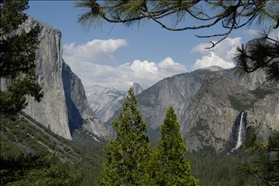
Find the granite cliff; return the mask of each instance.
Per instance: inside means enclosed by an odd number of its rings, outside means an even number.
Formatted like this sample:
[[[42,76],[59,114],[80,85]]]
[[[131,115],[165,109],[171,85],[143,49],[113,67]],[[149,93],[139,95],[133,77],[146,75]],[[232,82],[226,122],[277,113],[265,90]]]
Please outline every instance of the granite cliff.
[[[271,132],[275,130],[279,131],[279,98],[278,87],[274,86],[268,86],[263,83],[255,87],[251,79],[244,84],[240,84],[233,75],[232,71],[228,71],[229,76],[225,76],[218,74],[210,73],[205,76],[203,83],[199,91],[192,98],[188,110],[188,116],[186,120],[182,121],[182,126],[181,131],[188,147],[192,150],[197,150],[208,146],[212,146],[218,151],[230,151],[236,142],[231,140],[233,135],[235,135],[234,131],[235,125],[239,125],[238,118],[241,112],[245,112],[245,116],[246,124],[245,129],[257,129],[260,137],[265,137],[269,136]],[[258,74],[254,76],[262,76]]]
[[[44,99],[39,103],[35,102],[32,98],[28,98],[28,105],[24,112],[43,124],[57,134],[62,136],[67,139],[72,139],[71,133],[76,129],[82,128],[101,138],[108,138],[108,133],[106,129],[99,119],[95,116],[86,98],[85,91],[80,79],[73,73],[68,65],[64,61],[62,57],[62,52],[61,33],[59,30],[33,19],[30,16],[27,21],[22,26],[26,31],[39,23],[41,30],[39,37],[40,43],[36,52],[36,69],[37,79],[40,84],[43,85]]]
[[[114,112],[118,110],[121,106],[123,102],[123,99],[126,93],[125,91],[119,91],[114,88],[108,87],[103,87],[98,85],[94,85],[86,89],[86,94],[90,105],[93,110],[96,114],[97,117],[103,122],[105,122],[113,116]]]

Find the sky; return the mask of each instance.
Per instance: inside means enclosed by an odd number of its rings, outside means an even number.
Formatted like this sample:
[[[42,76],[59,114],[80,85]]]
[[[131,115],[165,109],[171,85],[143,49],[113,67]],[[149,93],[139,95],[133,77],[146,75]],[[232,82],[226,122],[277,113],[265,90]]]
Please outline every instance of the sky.
[[[218,38],[208,39],[195,38],[195,34],[203,35],[220,33],[221,29],[219,25],[213,28],[200,30],[176,32],[165,30],[155,23],[151,21],[139,26],[127,27],[121,24],[106,23],[99,27],[86,30],[77,22],[78,16],[86,10],[80,8],[74,7],[74,1],[38,1],[30,0],[29,3],[30,8],[24,12],[31,16],[35,19],[52,26],[58,29],[62,32],[63,58],[67,64],[71,67],[72,71],[80,77],[85,88],[95,85],[107,87],[113,87],[118,90],[125,91],[131,86],[133,82],[143,82],[152,85],[164,78],[173,76],[173,75],[211,66],[212,65],[217,65],[223,68],[230,68],[234,67],[233,57],[235,48],[255,37],[257,33],[257,28],[247,27],[243,29],[234,31],[228,38],[212,49],[205,49],[206,46],[210,45],[210,41],[218,40]]]

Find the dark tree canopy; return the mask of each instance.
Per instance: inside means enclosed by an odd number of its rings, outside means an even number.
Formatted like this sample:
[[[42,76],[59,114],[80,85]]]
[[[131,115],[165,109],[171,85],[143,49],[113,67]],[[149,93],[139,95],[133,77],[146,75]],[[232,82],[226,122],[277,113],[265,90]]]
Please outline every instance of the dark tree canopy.
[[[0,23],[1,27],[0,32],[0,75],[1,83],[0,96],[1,108],[0,113],[6,115],[12,115],[17,113],[27,106],[25,95],[32,95],[36,101],[40,101],[43,96],[42,89],[36,80],[35,67],[35,51],[39,43],[38,36],[40,29],[38,25],[27,32],[19,27],[27,18],[27,15],[22,12],[28,8],[28,0],[22,0],[18,1],[10,0],[0,0],[0,14],[1,12]],[[4,82],[8,82],[6,87],[2,85]]]
[[[261,38],[255,39],[248,42],[245,47],[243,44],[242,46],[237,48],[237,51],[234,60],[236,63],[235,73],[241,76],[245,76],[246,74],[253,73],[259,71],[263,71],[266,76],[268,81],[276,83],[279,83],[279,40],[271,39],[273,38],[268,37],[268,34],[266,34]]]
[[[224,32],[203,36],[196,36],[201,38],[220,37],[218,41],[212,44],[211,48],[213,47],[224,39],[234,30],[253,24],[263,25],[271,29],[276,29],[279,25],[279,0],[273,0],[207,0],[155,0],[157,1],[149,0],[80,0],[76,2],[76,7],[84,8],[86,11],[78,17],[78,22],[83,26],[89,28],[92,26],[100,26],[104,20],[111,23],[123,23],[127,26],[130,26],[136,23],[141,23],[141,21],[147,21],[151,20],[157,23],[164,29],[172,31],[177,31],[194,30],[212,27],[220,24],[224,28]],[[195,24],[192,23],[194,19]]]
[[[83,179],[84,175],[82,170],[75,174],[71,174],[70,167],[68,162],[62,163],[58,160],[54,154],[50,154],[32,155],[33,154],[26,155],[22,154],[16,157],[10,157],[7,159],[1,156],[0,158],[1,162],[0,168],[2,169],[0,173],[1,177],[0,181],[1,185],[7,185],[20,186],[25,185],[32,186],[36,186],[40,185],[49,186],[57,185],[64,186],[80,185]]]
[[[259,185],[263,185],[272,186],[279,185],[279,132],[274,132],[269,138],[267,143],[264,141],[258,139],[255,133],[249,135],[247,140],[244,145],[247,152],[249,152],[251,157],[249,161],[244,161],[238,169],[238,175],[243,178],[248,184],[250,180],[256,180]]]

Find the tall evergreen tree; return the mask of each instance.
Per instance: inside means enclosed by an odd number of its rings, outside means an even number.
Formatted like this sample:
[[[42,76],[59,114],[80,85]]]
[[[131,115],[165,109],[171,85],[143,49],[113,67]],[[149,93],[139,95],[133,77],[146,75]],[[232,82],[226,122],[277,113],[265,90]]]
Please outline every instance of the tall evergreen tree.
[[[103,171],[99,179],[99,185],[104,185],[108,186],[111,185],[115,186],[122,185],[139,185],[145,173],[146,165],[149,158],[151,149],[149,139],[148,137],[144,135],[147,130],[147,125],[143,119],[139,111],[136,107],[137,100],[136,99],[133,88],[130,88],[122,106],[122,110],[118,118],[117,117],[113,123],[113,126],[116,132],[116,137],[111,139],[105,147],[104,150],[107,154],[103,166]]]
[[[148,167],[149,174],[145,176],[145,183],[150,185],[169,186],[195,186],[199,185],[199,180],[191,175],[191,169],[190,164],[185,158],[185,153],[187,152],[187,148],[184,143],[179,131],[180,125],[178,121],[173,107],[169,107],[166,113],[166,118],[165,116],[164,122],[161,127],[161,137],[158,142],[156,149],[152,156],[151,160]]]
[[[9,116],[17,113],[26,107],[27,104],[25,96],[29,95],[33,96],[36,101],[40,101],[43,96],[42,91],[41,93],[42,88],[36,80],[35,67],[35,51],[39,42],[38,37],[40,30],[39,26],[32,28],[27,32],[19,27],[27,18],[27,15],[22,12],[28,8],[28,0],[0,0],[0,23],[1,27],[0,32],[0,78],[1,82],[0,97],[0,101],[1,105],[0,114],[8,115]],[[7,80],[9,82],[6,88],[2,87],[2,82]]]

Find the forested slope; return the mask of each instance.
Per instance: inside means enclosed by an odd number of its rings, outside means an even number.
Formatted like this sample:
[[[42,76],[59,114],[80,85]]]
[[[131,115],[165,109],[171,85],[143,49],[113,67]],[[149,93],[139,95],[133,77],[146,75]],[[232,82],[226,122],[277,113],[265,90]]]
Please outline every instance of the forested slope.
[[[45,165],[31,166],[31,162],[42,161],[47,163],[47,167],[68,165],[69,175],[73,175],[76,173],[83,171],[84,176],[83,178],[82,185],[92,185],[96,184],[98,174],[101,170],[102,156],[103,156],[102,149],[105,143],[97,137],[82,130],[77,131],[72,135],[76,140],[71,141],[55,134],[45,127],[27,115],[22,115],[12,118],[1,118],[1,184],[5,184],[8,181],[16,181],[21,179],[31,171],[43,169]],[[10,166],[5,166],[5,162],[17,164],[12,170]],[[20,170],[22,177],[18,177],[12,176],[19,172]],[[22,161],[30,161],[30,163],[22,164]],[[52,159],[49,163],[45,162],[48,158]],[[54,153],[56,158],[51,157]],[[13,179],[8,179],[8,177],[13,177]],[[30,170],[26,167],[32,167]]]

